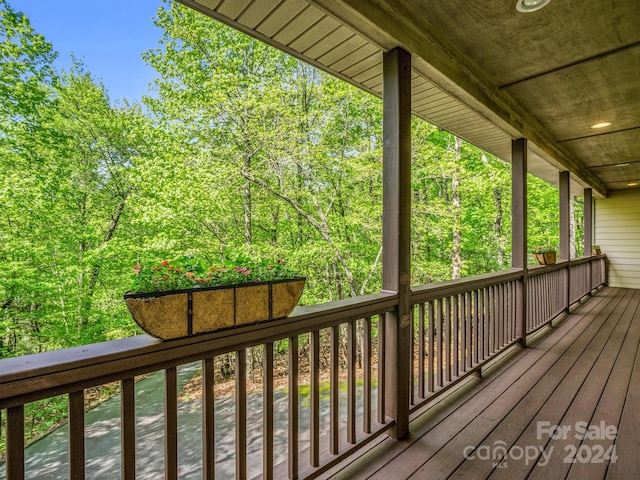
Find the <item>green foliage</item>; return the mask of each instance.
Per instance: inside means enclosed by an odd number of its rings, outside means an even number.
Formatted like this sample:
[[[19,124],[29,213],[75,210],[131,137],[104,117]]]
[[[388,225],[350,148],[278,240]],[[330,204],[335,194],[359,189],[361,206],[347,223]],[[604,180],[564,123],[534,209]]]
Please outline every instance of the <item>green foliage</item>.
[[[0,289],[0,358],[126,337],[142,333],[130,317],[121,295],[128,290],[148,291],[288,276],[297,271],[308,279],[300,304],[309,305],[381,290],[382,225],[382,106],[380,100],[175,2],[165,1],[155,20],[160,32],[159,44],[142,55],[157,72],[154,95],[144,99],[144,104],[112,104],[106,91],[77,60],[69,71],[56,71],[53,46],[31,28],[28,18],[0,0]],[[511,264],[511,166],[415,117],[412,126],[412,283],[420,284],[508,269]],[[529,245],[558,245],[558,188],[529,177]],[[36,436],[65,415],[65,396],[49,403],[29,404],[27,428]],[[581,200],[572,199],[575,238],[582,238],[583,224]],[[193,257],[154,266],[152,259],[180,258],[184,253],[207,252],[195,262]],[[287,259],[286,266],[271,261],[273,268],[250,259]],[[582,242],[575,242],[576,255],[582,255]],[[140,261],[140,274],[136,277],[133,269]]]
[[[556,253],[557,249],[555,247],[549,246],[537,246],[533,249],[532,253],[536,254],[555,253]]]
[[[157,72],[154,95],[144,99],[144,105],[111,103],[106,91],[77,60],[68,72],[54,69],[54,47],[32,29],[27,18],[0,0],[0,198],[3,208],[0,223],[0,356],[7,357],[140,334],[122,302],[122,293],[130,289],[135,264],[151,267],[152,259],[168,259],[195,252],[207,252],[205,268],[244,266],[264,277],[266,266],[248,266],[248,259],[287,259],[287,268],[308,277],[301,304],[313,304],[381,290],[382,145],[382,106],[380,100],[175,2],[165,2],[158,11],[159,43],[143,56]],[[414,118],[412,156],[412,281],[416,285],[510,268],[510,166],[426,122]],[[530,177],[529,186],[529,245],[558,244],[557,189]],[[576,236],[582,231],[581,204],[574,200]],[[175,285],[194,285],[183,273]],[[248,277],[232,268],[220,274]],[[209,278],[205,270],[193,278]]]
[[[263,282],[292,278],[297,275],[289,269],[284,260],[270,262],[248,259],[220,266],[210,265],[203,256],[190,255],[180,257],[173,261],[164,260],[153,266],[143,266],[139,263],[135,265],[133,269],[135,277],[131,291],[140,293],[149,292],[158,292],[201,287],[210,287]]]

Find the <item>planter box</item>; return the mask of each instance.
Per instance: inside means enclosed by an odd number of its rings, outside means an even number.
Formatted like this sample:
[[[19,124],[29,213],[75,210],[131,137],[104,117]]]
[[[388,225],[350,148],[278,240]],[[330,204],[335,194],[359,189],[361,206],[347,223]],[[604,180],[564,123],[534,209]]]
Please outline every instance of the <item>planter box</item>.
[[[556,263],[556,253],[554,252],[550,252],[548,253],[534,253],[533,256],[536,261],[539,265],[551,265]]]
[[[304,288],[306,277],[296,277],[291,279],[217,287],[205,287],[154,293],[128,293],[124,295],[126,305],[137,324],[149,335],[165,340],[191,336],[223,329],[286,317],[291,313],[297,304]]]

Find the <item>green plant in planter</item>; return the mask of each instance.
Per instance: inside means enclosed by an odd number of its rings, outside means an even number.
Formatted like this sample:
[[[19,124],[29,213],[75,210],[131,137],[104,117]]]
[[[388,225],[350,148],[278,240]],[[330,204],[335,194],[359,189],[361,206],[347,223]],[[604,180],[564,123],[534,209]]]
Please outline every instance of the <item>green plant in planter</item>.
[[[536,246],[533,251],[533,256],[537,263],[541,265],[550,265],[556,263],[556,250],[554,247],[548,246]]]
[[[130,292],[124,295],[125,301],[134,319],[142,329],[151,335],[166,340],[183,337],[270,320],[287,317],[294,309],[302,293],[306,279],[293,273],[283,260],[272,262],[243,260],[237,263],[218,266],[211,265],[204,259],[194,256],[185,256],[173,261],[164,260],[152,265],[137,263],[133,269],[135,277]]]
[[[265,282],[297,277],[283,259],[272,262],[262,261],[241,260],[223,265],[210,265],[203,257],[193,256],[183,256],[171,261],[165,260],[152,264],[143,264],[139,262],[132,268],[135,275],[130,291],[136,293],[146,293],[161,292],[202,287],[213,287]]]
[[[594,244],[592,246],[592,255],[601,255],[601,249],[600,245]]]

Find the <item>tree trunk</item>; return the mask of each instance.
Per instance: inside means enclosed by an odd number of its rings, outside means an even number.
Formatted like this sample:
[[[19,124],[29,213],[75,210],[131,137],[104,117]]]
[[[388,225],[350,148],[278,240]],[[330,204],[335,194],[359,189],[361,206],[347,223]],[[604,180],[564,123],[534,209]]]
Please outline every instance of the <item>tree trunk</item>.
[[[570,195],[569,200],[569,214],[570,216],[569,220],[570,230],[569,234],[570,236],[570,259],[577,257],[576,244],[576,221],[574,207],[574,197]]]
[[[91,270],[91,274],[89,280],[82,302],[81,317],[81,325],[86,325],[89,319],[88,316],[92,303],[92,298],[98,281],[100,270],[100,265],[94,265]],[[111,221],[103,238],[100,248],[104,247],[112,238],[116,230],[126,204],[130,191],[122,196],[112,216]]]
[[[462,232],[461,211],[461,201],[459,189],[460,185],[460,169],[459,165],[461,160],[462,139],[454,135],[454,160],[455,164],[453,170],[451,183],[452,187],[452,212],[453,226],[452,257],[452,279],[456,279],[461,277],[462,260],[461,255]]]
[[[496,210],[494,221],[494,231],[496,236],[497,258],[498,267],[502,268],[504,264],[504,250],[502,240],[502,225],[503,221],[502,198],[502,190],[499,188],[497,188],[493,191]]]
[[[243,162],[243,174],[244,178],[243,185],[243,195],[242,193],[243,201],[244,223],[244,230],[245,242],[248,246],[252,244],[252,204],[251,181],[247,179],[246,174],[251,173],[251,156],[249,152],[245,151]],[[249,146],[244,145],[248,150]]]

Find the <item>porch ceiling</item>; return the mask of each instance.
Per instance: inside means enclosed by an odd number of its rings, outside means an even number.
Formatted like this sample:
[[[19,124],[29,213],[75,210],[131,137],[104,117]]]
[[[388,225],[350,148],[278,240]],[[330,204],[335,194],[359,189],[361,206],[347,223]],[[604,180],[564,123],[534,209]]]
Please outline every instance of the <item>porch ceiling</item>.
[[[581,196],[583,186],[593,187],[596,195],[605,195],[608,189],[628,188],[628,184],[640,179],[640,2],[633,0],[586,2],[579,0],[554,0],[542,10],[525,14],[516,11],[515,0],[447,0],[178,0],[187,5],[277,47],[379,96],[382,92],[382,52],[400,45],[413,54],[412,108],[415,114],[457,135],[504,160],[511,161],[511,138],[529,138],[529,172],[557,185],[559,169],[572,171],[573,193]],[[591,125],[611,121],[611,126],[592,130]]]

